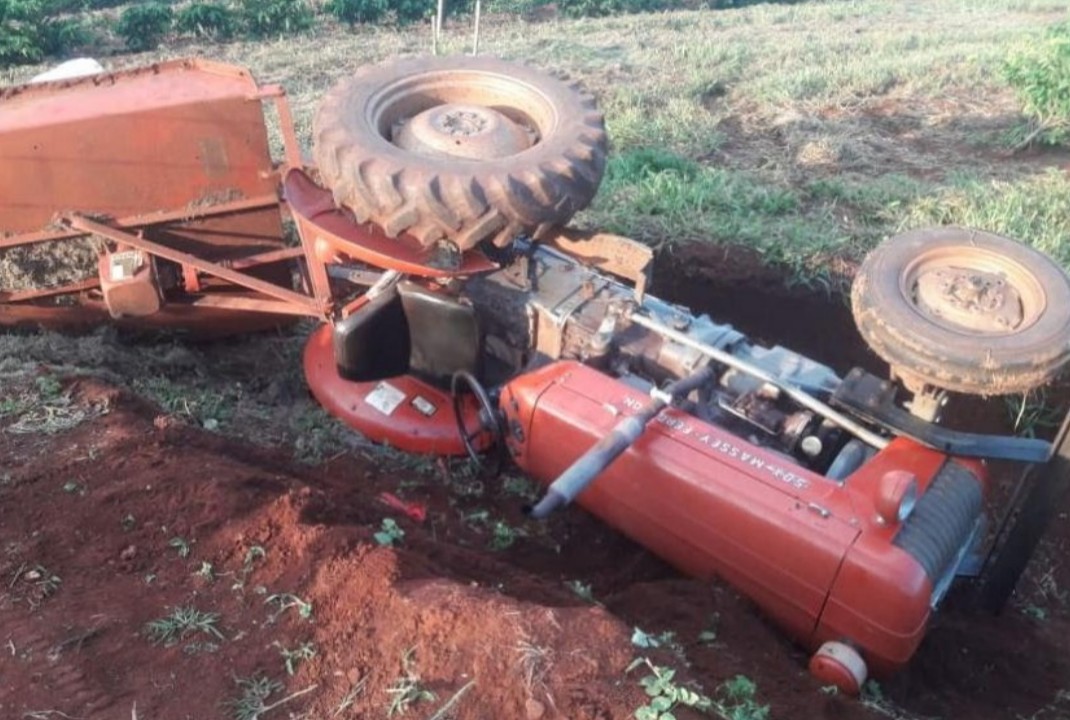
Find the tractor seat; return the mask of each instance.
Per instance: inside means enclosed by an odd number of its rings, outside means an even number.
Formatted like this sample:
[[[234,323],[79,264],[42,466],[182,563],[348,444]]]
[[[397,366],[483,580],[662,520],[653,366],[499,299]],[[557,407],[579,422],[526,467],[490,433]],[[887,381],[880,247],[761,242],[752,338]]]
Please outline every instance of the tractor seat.
[[[454,373],[463,370],[481,378],[482,337],[474,309],[454,296],[410,281],[404,281],[372,300],[366,305],[334,326],[333,340],[335,359],[341,377],[360,382],[379,380],[410,373],[438,387],[448,388]]]

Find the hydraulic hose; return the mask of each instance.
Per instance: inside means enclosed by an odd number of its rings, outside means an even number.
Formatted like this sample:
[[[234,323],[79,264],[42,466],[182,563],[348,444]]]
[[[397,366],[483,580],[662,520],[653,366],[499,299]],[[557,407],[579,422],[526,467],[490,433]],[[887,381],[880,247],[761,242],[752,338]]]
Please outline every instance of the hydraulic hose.
[[[611,432],[581,456],[552,483],[544,496],[529,512],[530,517],[542,520],[555,510],[569,503],[592,482],[618,457],[641,437],[647,425],[666,407],[677,398],[683,397],[713,379],[714,372],[708,365],[687,377],[674,381],[662,390],[651,391],[652,399],[635,414],[627,417],[618,422]]]

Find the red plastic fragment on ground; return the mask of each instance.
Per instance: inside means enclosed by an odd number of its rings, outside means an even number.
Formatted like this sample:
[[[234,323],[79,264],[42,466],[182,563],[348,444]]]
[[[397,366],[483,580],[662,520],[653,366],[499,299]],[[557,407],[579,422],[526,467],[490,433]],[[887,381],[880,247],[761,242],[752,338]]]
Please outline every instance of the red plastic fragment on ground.
[[[423,522],[426,518],[427,511],[425,506],[421,503],[407,502],[388,492],[384,492],[379,495],[379,500],[385,504],[404,513],[412,519],[418,522]]]

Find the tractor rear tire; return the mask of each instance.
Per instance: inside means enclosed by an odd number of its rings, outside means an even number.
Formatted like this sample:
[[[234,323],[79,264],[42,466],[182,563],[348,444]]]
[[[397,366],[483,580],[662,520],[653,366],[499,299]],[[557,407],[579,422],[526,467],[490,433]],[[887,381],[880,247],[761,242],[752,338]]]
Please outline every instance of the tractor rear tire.
[[[926,385],[962,393],[987,396],[1027,392],[1055,378],[1070,358],[1070,279],[1058,264],[1042,253],[1010,238],[970,229],[945,227],[915,230],[892,237],[869,254],[860,267],[852,287],[851,300],[855,324],[871,349],[886,361],[908,387]]]
[[[542,72],[492,58],[457,56],[412,58],[363,68],[331,89],[320,106],[314,121],[314,156],[324,184],[333,192],[337,204],[352,211],[358,222],[373,222],[393,238],[407,233],[425,248],[447,240],[463,251],[487,240],[502,248],[522,233],[540,239],[590,203],[597,190],[605,168],[606,135],[602,116],[590,96]],[[416,147],[398,138],[401,126],[437,108],[446,108],[434,129],[441,147]],[[508,126],[505,149],[497,148],[485,156],[451,153],[454,134],[457,147],[483,132],[489,122]]]

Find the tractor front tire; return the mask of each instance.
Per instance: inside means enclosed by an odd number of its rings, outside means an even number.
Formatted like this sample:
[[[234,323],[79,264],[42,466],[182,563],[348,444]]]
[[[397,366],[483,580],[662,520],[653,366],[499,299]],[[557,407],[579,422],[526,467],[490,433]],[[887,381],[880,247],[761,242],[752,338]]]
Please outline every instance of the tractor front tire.
[[[1009,238],[963,227],[917,229],[891,238],[870,253],[860,267],[852,287],[851,299],[855,324],[871,349],[889,363],[893,371],[910,386],[926,385],[962,393],[986,396],[1025,393],[1054,379],[1070,359],[1070,279],[1058,264],[1041,252]]]
[[[338,205],[350,209],[358,222],[373,222],[393,238],[405,233],[425,248],[447,240],[463,251],[488,240],[503,248],[521,233],[540,239],[590,203],[597,190],[605,168],[606,140],[603,118],[590,96],[542,72],[492,58],[457,56],[414,58],[365,67],[333,87],[320,106],[314,121],[314,156],[323,182],[333,193]]]

